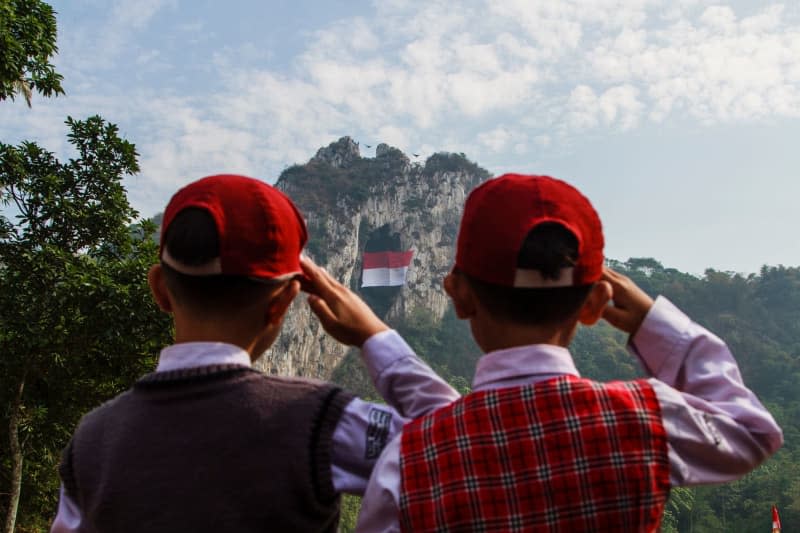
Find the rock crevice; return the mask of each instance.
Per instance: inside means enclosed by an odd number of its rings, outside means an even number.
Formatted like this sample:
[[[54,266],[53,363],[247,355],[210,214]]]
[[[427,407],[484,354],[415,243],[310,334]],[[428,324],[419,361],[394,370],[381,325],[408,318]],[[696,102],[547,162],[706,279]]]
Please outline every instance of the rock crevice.
[[[319,151],[307,164],[286,169],[276,185],[292,198],[306,218],[310,236],[306,253],[347,286],[360,291],[361,257],[367,242],[379,233],[392,236],[401,248],[414,250],[414,258],[408,273],[406,285],[396,290],[370,294],[371,289],[364,289],[363,294],[368,301],[378,299],[387,304],[380,311],[389,323],[403,319],[418,308],[425,308],[435,318],[441,318],[449,304],[440,283],[452,264],[456,235],[462,208],[467,195],[473,187],[488,177],[488,173],[459,154],[434,154],[423,164],[412,164],[402,151],[381,144],[375,158],[361,158],[357,144],[347,136]],[[293,304],[285,320],[281,335],[273,346],[257,363],[266,373],[304,376],[328,379],[348,350],[326,335],[301,296]]]

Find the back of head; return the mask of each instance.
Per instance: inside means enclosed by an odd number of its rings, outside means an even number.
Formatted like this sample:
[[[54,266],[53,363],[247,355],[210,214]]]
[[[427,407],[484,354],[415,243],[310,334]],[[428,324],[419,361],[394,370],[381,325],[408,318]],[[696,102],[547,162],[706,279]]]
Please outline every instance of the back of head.
[[[299,256],[307,238],[305,223],[292,202],[278,190],[258,180],[241,176],[221,175],[201,179],[183,188],[174,195],[166,209],[162,225],[160,255],[167,285],[176,300],[189,309],[206,314],[223,314],[244,308],[261,299],[278,284],[300,274]]]
[[[603,234],[599,217],[589,201],[576,189],[565,182],[548,177],[508,174],[488,181],[473,190],[467,200],[459,233],[455,268],[466,276],[480,301],[491,313],[499,318],[520,324],[543,325],[557,324],[575,318],[594,282],[601,278],[603,263]]]

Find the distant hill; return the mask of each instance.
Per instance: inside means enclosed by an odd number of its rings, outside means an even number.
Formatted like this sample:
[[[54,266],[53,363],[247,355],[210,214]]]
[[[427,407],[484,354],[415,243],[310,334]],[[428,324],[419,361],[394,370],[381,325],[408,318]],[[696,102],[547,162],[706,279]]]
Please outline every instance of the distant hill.
[[[344,137],[318,151],[306,164],[293,166],[283,172],[275,185],[292,198],[306,218],[310,237],[306,252],[338,279],[359,292],[388,321],[401,320],[419,313],[428,313],[434,322],[440,321],[447,311],[448,301],[441,287],[441,280],[452,264],[455,239],[462,207],[469,190],[490,176],[488,172],[466,158],[464,154],[436,153],[419,163],[413,162],[399,150],[384,144],[378,144],[375,157],[361,158],[358,144],[349,137]],[[269,373],[290,374],[329,378],[344,359],[347,350],[326,336],[303,302],[293,304],[278,341],[260,362],[262,369]],[[365,249],[413,250],[414,258],[404,287],[384,287],[360,290],[361,257]]]

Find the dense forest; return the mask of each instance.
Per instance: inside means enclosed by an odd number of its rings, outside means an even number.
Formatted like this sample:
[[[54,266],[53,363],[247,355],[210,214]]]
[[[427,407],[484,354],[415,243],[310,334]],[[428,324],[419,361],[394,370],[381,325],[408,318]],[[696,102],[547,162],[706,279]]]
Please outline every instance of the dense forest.
[[[631,277],[652,296],[663,294],[698,322],[725,339],[739,362],[745,380],[774,415],[785,432],[785,445],[777,454],[754,472],[734,483],[717,486],[674,489],[665,514],[662,532],[757,532],[769,530],[771,522],[770,506],[777,503],[785,530],[800,522],[800,389],[800,288],[800,268],[763,267],[759,273],[746,275],[709,269],[701,278],[669,268],[651,258],[633,258],[626,262],[610,261],[611,266]],[[458,321],[450,310],[441,323],[436,323],[423,311],[391,324],[400,331],[416,351],[462,392],[468,392],[476,361],[480,355],[465,322]],[[593,327],[580,329],[571,348],[582,375],[601,380],[630,378],[643,374],[637,362],[626,350],[627,337],[603,322]],[[356,356],[352,353],[339,368],[334,379],[375,400],[377,395],[363,372]],[[357,498],[345,501],[343,529],[351,527],[358,508]],[[396,295],[385,290],[380,294],[365,288],[363,295],[375,305],[387,307],[385,300]]]

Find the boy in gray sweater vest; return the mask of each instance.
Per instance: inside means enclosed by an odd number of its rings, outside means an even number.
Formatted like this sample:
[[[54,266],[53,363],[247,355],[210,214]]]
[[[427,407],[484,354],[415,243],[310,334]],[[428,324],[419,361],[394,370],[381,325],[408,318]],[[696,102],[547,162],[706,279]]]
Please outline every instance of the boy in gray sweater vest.
[[[160,262],[151,268],[148,279],[156,302],[174,318],[175,344],[162,350],[156,371],[141,378],[133,387],[85,416],[64,452],[60,469],[62,487],[58,513],[52,527],[52,532],[200,531],[336,531],[340,492],[363,493],[374,462],[386,441],[410,418],[416,418],[458,394],[428,368],[358,297],[300,255],[307,238],[305,223],[292,202],[279,191],[256,179],[220,174],[199,180],[177,192],[165,210],[161,235]],[[267,376],[251,369],[251,364],[276,340],[284,315],[302,287],[315,295],[308,301],[327,331],[342,342],[360,347],[376,386],[395,409],[358,400],[334,385],[313,380]]]

